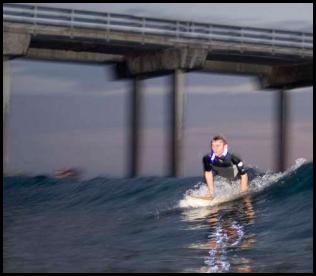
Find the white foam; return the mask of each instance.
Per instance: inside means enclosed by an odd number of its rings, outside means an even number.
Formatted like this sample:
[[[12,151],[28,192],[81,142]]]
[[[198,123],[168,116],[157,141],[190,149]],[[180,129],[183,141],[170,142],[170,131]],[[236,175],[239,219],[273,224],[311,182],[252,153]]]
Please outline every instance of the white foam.
[[[240,191],[240,180],[230,181],[222,177],[216,176],[214,180],[214,190],[215,198],[212,200],[208,200],[195,198],[190,196],[191,193],[194,196],[205,196],[208,192],[207,184],[202,182],[195,184],[193,189],[190,189],[186,191],[182,199],[178,202],[178,207],[183,208],[194,208],[214,206],[233,200],[241,196],[239,191]],[[249,182],[249,187],[248,194],[260,191],[268,187],[279,180],[282,177],[294,171],[305,163],[307,159],[301,158],[296,160],[294,165],[284,172],[273,173],[268,171],[263,175],[255,177],[252,181]]]
[[[295,164],[293,165],[285,171],[284,172],[272,173],[271,171],[267,171],[263,176],[258,176],[250,182],[249,188],[249,192],[257,192],[262,190],[268,187],[279,180],[281,178],[291,173],[296,170],[301,166],[306,163],[306,159],[302,158],[298,158],[300,159],[296,159]]]

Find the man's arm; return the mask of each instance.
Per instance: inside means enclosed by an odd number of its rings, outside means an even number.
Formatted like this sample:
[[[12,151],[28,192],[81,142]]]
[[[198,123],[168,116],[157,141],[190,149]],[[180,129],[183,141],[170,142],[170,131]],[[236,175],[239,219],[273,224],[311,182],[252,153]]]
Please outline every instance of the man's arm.
[[[213,177],[213,173],[210,171],[204,171],[204,175],[208,188],[209,192],[209,196],[212,197],[214,197],[214,192]]]
[[[238,170],[241,177],[240,182],[240,191],[241,193],[249,191],[248,190],[248,176],[244,167],[244,165],[241,159],[235,155],[232,154],[232,163],[236,165]]]
[[[241,193],[249,191],[248,190],[248,176],[246,172],[245,174],[243,174],[241,175],[240,184],[240,191]]]
[[[205,156],[203,158],[204,175],[205,181],[206,181],[209,193],[209,195],[211,198],[214,197],[214,191],[213,178],[212,167],[210,163],[209,161],[208,163],[208,158],[209,157]]]

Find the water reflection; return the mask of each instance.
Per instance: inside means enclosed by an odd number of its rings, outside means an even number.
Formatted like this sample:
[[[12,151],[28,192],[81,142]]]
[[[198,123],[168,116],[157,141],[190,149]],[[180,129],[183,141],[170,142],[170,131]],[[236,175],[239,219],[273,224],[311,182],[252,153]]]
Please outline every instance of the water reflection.
[[[251,265],[252,263],[251,259],[244,256],[242,256],[244,251],[253,248],[256,241],[255,235],[249,231],[250,226],[255,222],[255,212],[252,205],[252,200],[250,196],[246,196],[236,202],[231,203],[227,205],[215,207],[208,209],[208,213],[206,213],[205,209],[203,213],[206,215],[203,220],[207,221],[208,231],[208,236],[207,241],[204,245],[195,246],[195,248],[206,249],[208,250],[208,254],[204,259],[205,266],[201,267],[199,272],[205,272],[209,273],[214,272],[253,272]],[[195,222],[202,222],[202,217],[201,215]],[[186,217],[192,219],[192,213],[191,217],[187,212]],[[196,217],[196,209],[193,213]]]

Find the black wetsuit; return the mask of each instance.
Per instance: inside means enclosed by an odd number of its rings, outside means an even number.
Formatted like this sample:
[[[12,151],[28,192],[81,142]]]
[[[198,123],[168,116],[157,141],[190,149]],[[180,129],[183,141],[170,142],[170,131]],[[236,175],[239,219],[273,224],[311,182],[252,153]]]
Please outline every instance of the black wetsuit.
[[[227,152],[228,153],[224,156],[218,157],[213,154],[205,155],[203,158],[204,171],[211,171],[215,177],[216,174],[217,175],[230,179],[233,179],[241,175],[246,174],[246,170],[243,163],[241,159],[234,154]]]

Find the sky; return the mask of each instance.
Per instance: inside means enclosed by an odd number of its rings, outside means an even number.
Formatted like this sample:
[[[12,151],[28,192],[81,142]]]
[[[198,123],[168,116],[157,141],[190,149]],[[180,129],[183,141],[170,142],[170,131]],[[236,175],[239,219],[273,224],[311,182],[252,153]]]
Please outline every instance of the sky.
[[[128,80],[114,80],[111,66],[84,65],[72,63],[32,61],[20,59],[16,59],[11,62],[11,96],[9,122],[8,156],[9,170],[14,173],[20,172],[34,174],[45,173],[50,174],[62,167],[80,167],[86,177],[93,177],[99,175],[119,177],[126,176],[128,169],[129,139],[129,96],[131,84]],[[246,164],[265,170],[274,169],[275,142],[274,137],[275,126],[274,90],[260,90],[256,78],[193,72],[184,74],[184,127],[181,166],[181,176],[197,176],[202,174],[202,158],[209,150],[209,141],[214,134],[223,133],[228,140],[230,149],[240,155]],[[278,26],[302,29],[312,28],[312,4],[220,4],[194,4],[194,8],[189,4],[121,4],[79,4],[67,3],[61,6],[92,10],[97,9],[111,12],[130,13],[137,15],[205,21],[209,17],[210,22],[241,24],[266,27]],[[143,111],[141,126],[141,141],[140,176],[153,175],[162,176],[168,173],[167,155],[169,148],[168,128],[170,119],[168,111],[168,96],[170,92],[170,77],[166,76],[142,81]],[[289,132],[290,144],[288,166],[293,165],[297,158],[313,159],[312,149],[313,145],[312,106],[313,88],[308,87],[290,91],[290,123]]]

